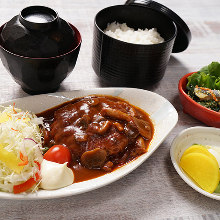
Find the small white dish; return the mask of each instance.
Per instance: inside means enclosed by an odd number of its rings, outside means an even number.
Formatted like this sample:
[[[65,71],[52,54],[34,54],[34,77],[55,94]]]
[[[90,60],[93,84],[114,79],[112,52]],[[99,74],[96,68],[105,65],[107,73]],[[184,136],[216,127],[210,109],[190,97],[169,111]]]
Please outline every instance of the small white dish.
[[[36,113],[40,112],[69,100],[79,97],[95,94],[99,94],[117,96],[126,100],[130,103],[144,110],[149,114],[155,129],[153,138],[149,146],[148,152],[142,155],[135,160],[128,163],[122,167],[112,172],[100,177],[86,181],[72,184],[73,185],[56,190],[40,190],[36,193],[24,194],[15,194],[0,192],[0,198],[11,199],[48,199],[79,194],[102,187],[113,182],[126,175],[141,165],[144,161],[150,157],[172,130],[178,121],[178,116],[177,112],[170,102],[158,94],[146,90],[131,88],[96,88],[98,89],[80,90],[39,95],[26,97],[3,103],[4,106],[12,105],[14,102],[16,107]]]
[[[181,157],[185,150],[189,147],[194,144],[198,144],[211,146],[220,148],[220,129],[211,127],[204,127],[196,126],[198,127],[194,127],[186,129],[179,133],[175,138],[172,143],[170,151],[170,154],[173,165],[177,172],[180,176],[187,184],[200,193],[204,195],[213,199],[220,200],[220,194],[214,193],[209,193],[200,188],[182,169],[179,165]]]

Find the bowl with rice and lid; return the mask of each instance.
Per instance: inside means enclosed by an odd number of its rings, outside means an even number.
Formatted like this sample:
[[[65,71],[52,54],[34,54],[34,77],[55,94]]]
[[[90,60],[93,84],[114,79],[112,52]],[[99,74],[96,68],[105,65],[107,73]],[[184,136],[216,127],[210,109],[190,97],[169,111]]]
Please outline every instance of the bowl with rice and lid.
[[[95,18],[94,23],[93,49],[92,60],[92,67],[99,78],[106,83],[113,86],[143,87],[157,83],[163,78],[171,53],[176,53],[184,51],[188,46],[191,40],[191,33],[185,22],[174,12],[165,6],[153,1],[141,0],[129,0],[123,5],[116,5],[105,8],[98,12]]]

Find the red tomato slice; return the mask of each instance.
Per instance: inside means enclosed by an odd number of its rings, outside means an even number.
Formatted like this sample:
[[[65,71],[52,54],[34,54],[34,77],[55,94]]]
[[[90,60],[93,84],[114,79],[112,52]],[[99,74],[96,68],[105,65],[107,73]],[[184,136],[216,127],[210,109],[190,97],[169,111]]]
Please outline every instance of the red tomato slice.
[[[72,159],[71,155],[70,150],[66,147],[62,145],[55,145],[52,147],[45,153],[43,158],[49,161],[50,161],[62,164],[66,162],[68,162],[68,165],[71,161],[71,157]]]
[[[33,187],[38,181],[40,178],[39,174],[37,173],[36,172],[35,177],[36,178],[32,177],[25,182],[20,184],[16,185],[13,186],[13,190],[14,194],[18,194],[26,191]]]

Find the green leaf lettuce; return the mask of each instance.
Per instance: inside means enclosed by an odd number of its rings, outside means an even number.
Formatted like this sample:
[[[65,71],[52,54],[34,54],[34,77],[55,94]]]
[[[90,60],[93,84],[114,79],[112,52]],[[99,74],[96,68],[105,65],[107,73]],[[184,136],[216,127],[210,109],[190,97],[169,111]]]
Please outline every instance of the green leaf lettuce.
[[[188,77],[188,82],[186,87],[189,91],[193,92],[196,85],[200,86],[198,87],[203,87],[213,89],[220,90],[220,63],[216,62],[213,62],[207,66],[204,67],[197,72]]]

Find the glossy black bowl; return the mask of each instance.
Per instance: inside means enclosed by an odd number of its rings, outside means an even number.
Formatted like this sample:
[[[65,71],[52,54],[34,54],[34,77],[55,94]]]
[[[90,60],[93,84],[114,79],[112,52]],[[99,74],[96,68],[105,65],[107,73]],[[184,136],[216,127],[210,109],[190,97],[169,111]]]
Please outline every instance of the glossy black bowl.
[[[52,92],[56,91],[59,87],[61,82],[68,76],[75,66],[81,44],[81,36],[79,31],[73,25],[69,24],[75,32],[75,37],[72,42],[76,46],[68,52],[64,54],[52,57],[44,58],[39,58],[27,57],[12,53],[0,45],[0,54],[2,62],[5,67],[9,72],[16,82],[21,86],[24,91],[30,94],[36,94]],[[0,34],[4,26],[4,25],[0,29]]]
[[[119,86],[144,87],[147,85],[153,84],[159,81],[163,78],[177,34],[177,28],[174,22],[167,15],[149,7],[143,7],[143,5],[134,5],[118,5],[109,7],[99,11],[95,18],[94,25],[93,51],[92,62],[93,69],[98,76],[108,84],[114,86]],[[121,23],[126,23],[130,27],[136,29],[155,28],[165,40],[163,43],[146,45],[127,43],[109,36],[104,33],[108,23],[116,22]]]

